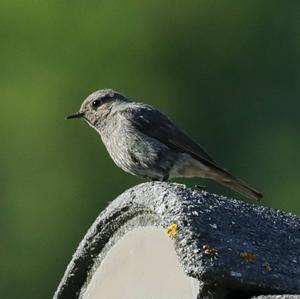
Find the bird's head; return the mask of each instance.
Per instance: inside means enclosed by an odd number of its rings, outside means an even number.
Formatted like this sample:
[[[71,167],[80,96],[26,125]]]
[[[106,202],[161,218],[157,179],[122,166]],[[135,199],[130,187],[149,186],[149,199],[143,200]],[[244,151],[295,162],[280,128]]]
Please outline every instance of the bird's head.
[[[66,119],[84,118],[90,125],[95,127],[104,120],[109,113],[110,113],[113,106],[116,103],[130,101],[126,97],[115,91],[111,89],[103,89],[94,92],[87,97],[83,102],[80,108],[79,112],[74,113],[66,117]]]

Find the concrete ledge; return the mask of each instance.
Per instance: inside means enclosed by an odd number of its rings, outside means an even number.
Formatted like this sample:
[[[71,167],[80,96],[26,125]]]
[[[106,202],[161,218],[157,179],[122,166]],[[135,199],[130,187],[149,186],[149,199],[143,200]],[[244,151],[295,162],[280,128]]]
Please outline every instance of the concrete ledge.
[[[253,297],[253,299],[300,299],[300,295],[262,295],[264,296]]]
[[[169,233],[174,241],[174,246],[180,262],[186,274],[200,281],[199,298],[231,298],[228,294],[235,292],[241,292],[239,298],[250,298],[254,295],[267,294],[300,294],[300,218],[284,212],[248,204],[209,193],[205,191],[193,190],[181,184],[155,182],[141,184],[126,191],[112,202],[99,216],[89,230],[76,251],[53,298],[78,298],[81,290],[86,284],[92,269],[101,256],[125,234],[134,227],[140,227],[153,225],[165,228],[169,227]]]

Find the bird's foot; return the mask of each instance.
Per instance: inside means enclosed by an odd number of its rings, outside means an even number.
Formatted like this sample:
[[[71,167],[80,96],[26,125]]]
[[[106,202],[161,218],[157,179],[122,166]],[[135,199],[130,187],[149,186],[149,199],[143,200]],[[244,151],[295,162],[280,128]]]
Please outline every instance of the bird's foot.
[[[166,176],[158,178],[151,178],[150,180],[154,182],[157,181],[163,182],[168,180],[169,179],[169,175],[166,175]]]
[[[195,189],[202,191],[202,190],[205,191],[206,191],[207,187],[208,186],[202,185],[195,185],[194,188]]]

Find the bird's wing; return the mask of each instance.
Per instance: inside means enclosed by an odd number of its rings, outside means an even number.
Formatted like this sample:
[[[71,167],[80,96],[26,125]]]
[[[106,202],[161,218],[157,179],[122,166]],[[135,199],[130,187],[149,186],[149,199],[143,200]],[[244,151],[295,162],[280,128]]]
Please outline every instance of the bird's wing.
[[[244,182],[236,178],[223,168],[218,165],[200,146],[191,139],[182,131],[178,128],[162,113],[149,106],[141,104],[134,107],[134,109],[129,109],[123,112],[130,114],[129,118],[135,128],[141,132],[158,140],[169,147],[181,152],[188,153],[195,159],[199,161],[208,167],[209,167],[212,172],[211,178],[215,179],[222,184],[238,192],[242,193],[251,198],[260,199],[262,194]]]
[[[203,149],[182,131],[174,125],[174,123],[170,120],[161,112],[151,107],[151,106],[144,105],[137,108],[128,111],[126,112],[131,114],[130,118],[134,126],[141,132],[158,140],[173,149],[190,154],[192,157],[209,166],[213,166],[219,168],[214,160],[208,155],[204,149]]]

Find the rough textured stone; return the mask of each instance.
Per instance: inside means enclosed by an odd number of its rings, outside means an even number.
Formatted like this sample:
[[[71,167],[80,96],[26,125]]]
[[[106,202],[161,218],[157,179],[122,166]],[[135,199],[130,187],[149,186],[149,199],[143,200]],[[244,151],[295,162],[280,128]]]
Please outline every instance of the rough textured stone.
[[[201,280],[202,286],[200,298],[221,298],[222,293],[227,294],[233,291],[239,291],[243,294],[282,294],[287,293],[296,294],[300,292],[300,218],[290,214],[280,211],[248,204],[235,200],[211,194],[205,191],[193,190],[177,183],[167,183],[153,182],[141,184],[126,191],[112,202],[98,217],[80,244],[72,259],[60,284],[54,298],[77,298],[87,279],[89,273],[104,249],[109,247],[115,233],[127,223],[136,218],[142,220],[136,221],[136,225],[145,225],[154,224],[166,228],[174,223],[178,225],[178,231],[174,238],[175,249],[187,275]],[[132,226],[128,226],[123,233]]]
[[[253,299],[300,299],[300,295],[265,295],[263,296],[259,296],[251,298]]]

